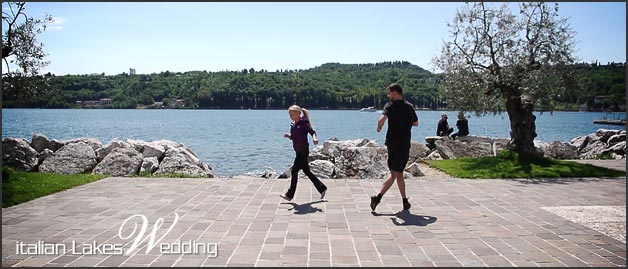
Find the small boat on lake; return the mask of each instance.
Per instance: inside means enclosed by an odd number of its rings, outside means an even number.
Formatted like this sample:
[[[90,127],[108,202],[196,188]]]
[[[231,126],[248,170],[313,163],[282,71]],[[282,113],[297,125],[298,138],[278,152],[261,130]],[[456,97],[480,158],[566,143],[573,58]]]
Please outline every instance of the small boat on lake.
[[[374,112],[378,111],[374,108],[376,107],[371,106],[367,108],[363,108],[359,111],[362,112]]]

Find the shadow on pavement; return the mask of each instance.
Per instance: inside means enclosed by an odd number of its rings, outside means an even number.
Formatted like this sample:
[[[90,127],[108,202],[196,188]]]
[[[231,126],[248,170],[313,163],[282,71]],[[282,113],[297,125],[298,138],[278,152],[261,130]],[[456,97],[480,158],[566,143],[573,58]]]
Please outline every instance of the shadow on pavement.
[[[323,210],[319,208],[311,206],[314,204],[323,202],[327,202],[326,200],[323,200],[319,201],[302,204],[300,205],[293,202],[285,202],[281,204],[289,204],[293,206],[294,207],[287,210],[295,210],[294,214],[305,214],[319,212],[323,212]]]
[[[405,226],[409,225],[418,226],[426,226],[432,223],[436,222],[437,218],[430,216],[415,215],[407,211],[401,211],[394,214],[382,214],[374,212],[370,212],[375,216],[391,216],[392,223],[398,226]]]

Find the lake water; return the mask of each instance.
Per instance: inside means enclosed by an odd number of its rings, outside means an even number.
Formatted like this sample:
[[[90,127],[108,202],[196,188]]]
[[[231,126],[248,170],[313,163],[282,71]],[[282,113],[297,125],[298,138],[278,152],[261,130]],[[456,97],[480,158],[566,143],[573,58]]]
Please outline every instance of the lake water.
[[[149,141],[165,139],[183,143],[198,155],[201,160],[211,165],[216,175],[225,176],[252,174],[256,175],[266,171],[282,172],[291,165],[294,158],[291,141],[283,137],[284,133],[289,132],[290,122],[287,110],[139,110],[73,109],[2,109],[2,137],[17,137],[31,140],[33,134],[37,132],[45,134],[49,139],[63,140],[84,137],[98,138],[105,145],[115,138],[122,140],[128,138]],[[342,140],[366,138],[377,141],[382,146],[385,139],[386,126],[380,134],[376,132],[377,121],[382,112],[360,112],[356,110],[311,110],[312,121],[321,142],[333,137]],[[592,123],[594,119],[604,117],[606,113],[582,112],[536,113],[537,139],[548,143],[557,140],[567,142],[576,137],[592,133],[601,128],[626,130],[626,126],[599,125]],[[507,113],[478,117],[468,112],[469,127],[471,135],[486,136],[498,138],[509,138],[510,127]],[[425,136],[433,136],[442,111],[427,111],[417,110],[420,125],[412,129],[412,139],[425,144]],[[455,130],[456,112],[448,111],[449,123]],[[310,149],[314,148],[310,136]]]

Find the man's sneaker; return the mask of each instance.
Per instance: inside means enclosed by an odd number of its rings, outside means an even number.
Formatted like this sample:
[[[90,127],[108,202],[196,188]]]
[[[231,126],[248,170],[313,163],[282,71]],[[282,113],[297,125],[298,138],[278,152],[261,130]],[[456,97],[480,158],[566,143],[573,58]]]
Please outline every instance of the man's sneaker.
[[[406,211],[410,209],[411,205],[408,201],[407,199],[403,199],[403,210],[407,210]]]
[[[280,194],[280,197],[288,201],[291,201],[293,198],[287,196],[282,194],[281,196]]]
[[[327,189],[322,192],[321,193],[321,198],[319,199],[323,200],[325,196]]]
[[[375,211],[375,209],[380,202],[380,198],[379,200],[377,196],[371,196],[371,200],[370,207],[372,210],[373,211]]]

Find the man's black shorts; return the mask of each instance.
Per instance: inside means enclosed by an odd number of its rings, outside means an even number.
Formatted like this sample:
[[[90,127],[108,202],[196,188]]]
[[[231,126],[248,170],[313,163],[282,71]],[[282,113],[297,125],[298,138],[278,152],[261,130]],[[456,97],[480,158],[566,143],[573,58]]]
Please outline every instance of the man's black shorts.
[[[388,157],[387,163],[390,171],[400,172],[404,171],[408,161],[409,157],[410,146],[401,147],[397,146],[392,147],[387,145]]]

